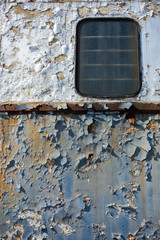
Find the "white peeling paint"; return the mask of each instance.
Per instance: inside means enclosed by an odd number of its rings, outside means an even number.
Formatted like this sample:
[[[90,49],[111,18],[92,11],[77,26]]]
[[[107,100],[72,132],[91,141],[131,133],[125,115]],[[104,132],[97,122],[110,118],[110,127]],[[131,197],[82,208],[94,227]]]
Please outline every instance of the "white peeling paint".
[[[0,102],[81,102],[114,102],[118,100],[87,98],[83,97],[77,94],[74,87],[75,79],[74,71],[75,55],[76,26],[78,21],[86,17],[130,17],[138,21],[141,29],[140,36],[141,57],[142,79],[142,88],[139,94],[135,98],[121,99],[117,101],[133,102],[160,102],[160,77],[157,69],[160,69],[160,33],[160,7],[157,1],[146,2],[137,0],[132,2],[128,1],[123,2],[98,0],[100,1],[67,2],[65,3],[48,3],[45,1],[42,5],[40,0],[33,3],[27,3],[27,0],[22,4],[18,1],[12,3],[0,4],[0,10],[1,18],[0,22],[1,44],[0,75],[1,80],[0,85],[1,90],[0,95]],[[57,76],[59,72],[63,73],[64,78],[60,81]],[[63,61],[59,60],[61,55],[67,55]]]

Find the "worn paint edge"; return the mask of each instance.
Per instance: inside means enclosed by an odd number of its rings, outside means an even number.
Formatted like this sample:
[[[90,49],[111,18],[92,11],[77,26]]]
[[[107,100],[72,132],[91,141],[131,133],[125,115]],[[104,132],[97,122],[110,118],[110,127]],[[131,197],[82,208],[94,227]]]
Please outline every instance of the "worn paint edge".
[[[123,102],[105,103],[79,102],[69,103],[71,102],[61,102],[43,103],[37,102],[39,103],[34,103],[28,102],[30,103],[10,103],[0,104],[0,112],[3,113],[17,113],[34,112],[41,113],[50,112],[54,114],[63,113],[67,114],[68,113],[72,113],[84,114],[89,111],[100,112],[108,112],[113,111],[124,112],[139,112],[143,113],[153,112],[157,113],[160,109],[160,103],[151,103]]]

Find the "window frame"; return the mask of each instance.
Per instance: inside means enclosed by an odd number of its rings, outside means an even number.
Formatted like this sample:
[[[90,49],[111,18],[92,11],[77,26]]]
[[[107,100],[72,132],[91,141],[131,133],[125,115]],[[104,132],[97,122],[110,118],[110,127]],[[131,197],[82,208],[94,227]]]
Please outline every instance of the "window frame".
[[[81,19],[77,22],[76,28],[76,32],[75,37],[76,35],[75,44],[75,68],[74,73],[75,71],[74,78],[74,84],[76,93],[83,97],[91,98],[108,99],[114,100],[117,99],[123,99],[137,97],[137,96],[140,92],[142,88],[142,83],[141,60],[141,49],[140,45],[141,41],[140,36],[140,26],[138,22],[134,19],[129,17],[99,17],[95,16],[97,17],[89,17]],[[78,89],[78,77],[80,69],[79,68],[79,59],[78,61],[79,56],[78,52],[79,40],[79,35],[80,37],[78,30],[79,26],[82,22],[94,20],[98,20],[102,21],[107,20],[113,20],[116,19],[116,21],[128,20],[135,23],[137,26],[137,45],[138,63],[138,73],[139,87],[135,93],[121,96],[108,96],[102,95],[104,96],[96,95],[91,95],[83,93],[81,93]]]

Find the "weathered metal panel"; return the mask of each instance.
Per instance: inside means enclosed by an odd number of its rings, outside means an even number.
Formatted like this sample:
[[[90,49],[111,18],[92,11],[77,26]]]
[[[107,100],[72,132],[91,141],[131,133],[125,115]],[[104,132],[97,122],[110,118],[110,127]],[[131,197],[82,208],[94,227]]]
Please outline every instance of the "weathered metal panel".
[[[160,176],[160,141],[159,133],[160,125],[159,115],[144,114],[114,113],[95,113],[90,111],[84,115],[69,114],[65,115],[57,115],[49,114],[45,115],[32,113],[23,115],[0,115],[0,183],[0,233],[1,239],[113,239],[160,239],[160,233],[159,219],[160,213],[160,190],[159,186]]]
[[[7,102],[11,103],[24,102],[91,102],[101,102],[102,99],[85,98],[77,94],[75,90],[75,76],[74,72],[75,54],[76,30],[77,23],[83,18],[106,17],[114,17],[131,18],[138,22],[140,29],[140,41],[139,45],[140,49],[141,61],[142,89],[136,97],[123,100],[133,102],[160,102],[160,44],[160,6],[159,1],[155,0],[149,1],[137,0],[133,1],[99,0],[81,1],[73,1],[66,0],[62,1],[54,0],[9,0],[7,1],[0,1],[0,50],[1,54],[0,59],[0,102]],[[103,102],[115,102],[112,100],[103,98]]]
[[[137,0],[133,1],[77,0],[9,0],[0,2],[0,102],[0,239],[22,239],[69,239],[91,240],[96,239],[128,239],[132,240],[143,239],[160,239],[160,209],[160,190],[159,186],[160,154],[159,132],[160,128],[159,112],[160,66],[160,37],[159,33],[160,23],[160,2],[155,0],[149,1]],[[127,17],[135,19],[140,25],[140,40],[142,83],[142,88],[138,97],[116,101],[103,99],[83,98],[76,93],[74,87],[74,79],[75,31],[78,21],[86,17]]]

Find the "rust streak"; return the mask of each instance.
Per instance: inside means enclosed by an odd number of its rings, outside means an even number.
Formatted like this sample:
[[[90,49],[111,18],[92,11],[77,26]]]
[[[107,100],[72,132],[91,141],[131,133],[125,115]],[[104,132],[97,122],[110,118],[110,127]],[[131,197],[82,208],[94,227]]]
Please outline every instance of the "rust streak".
[[[6,175],[5,170],[1,169],[0,174],[0,197],[4,197],[5,189],[5,185]]]

